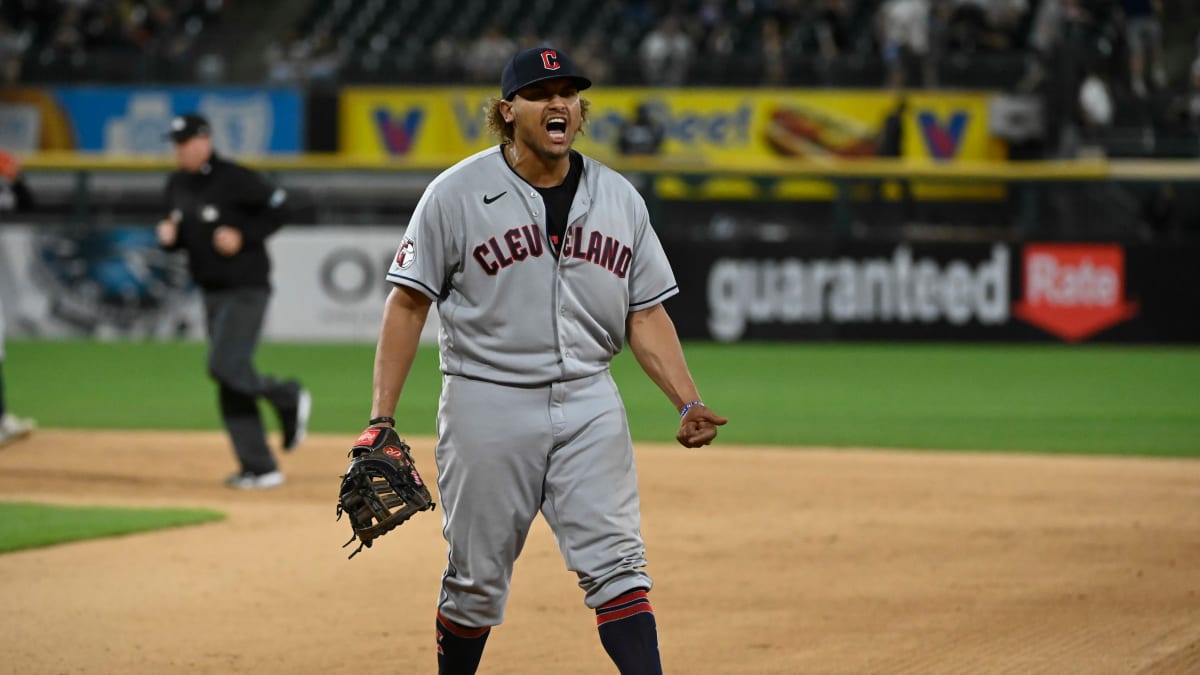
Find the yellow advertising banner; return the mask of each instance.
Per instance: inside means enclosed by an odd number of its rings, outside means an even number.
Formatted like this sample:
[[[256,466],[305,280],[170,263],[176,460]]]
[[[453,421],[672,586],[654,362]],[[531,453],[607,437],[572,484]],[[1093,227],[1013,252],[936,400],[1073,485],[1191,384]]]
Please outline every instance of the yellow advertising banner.
[[[484,122],[486,105],[493,94],[492,90],[463,88],[360,88],[343,89],[340,99],[340,151],[357,156],[380,159],[401,157],[422,161],[447,161],[447,166],[496,142],[488,136]]]
[[[988,133],[988,94],[925,92],[900,97],[891,92],[746,89],[688,89],[600,88],[583,93],[590,102],[589,123],[576,148],[601,160],[612,157],[622,126],[640,106],[648,106],[666,128],[661,156],[700,167],[750,168],[767,158],[873,157],[887,154],[882,133],[890,116],[897,116],[901,157],[940,161],[1004,159],[1006,146]],[[491,88],[347,88],[341,95],[341,152],[369,158],[401,157],[423,164],[449,164],[495,143],[484,123],[486,105],[496,92]],[[828,196],[829,184],[808,180],[778,187],[779,197]],[[916,196],[928,198],[949,189],[951,195],[964,196],[972,187],[920,185]]]

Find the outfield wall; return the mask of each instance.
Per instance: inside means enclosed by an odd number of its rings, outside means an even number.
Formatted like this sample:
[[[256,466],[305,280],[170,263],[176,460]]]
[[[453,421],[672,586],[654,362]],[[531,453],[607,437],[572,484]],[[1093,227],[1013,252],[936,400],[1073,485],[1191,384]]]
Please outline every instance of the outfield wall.
[[[1200,343],[1200,245],[1103,242],[870,243],[834,240],[769,242],[663,239],[683,293],[667,303],[682,338],[719,341],[786,340],[1077,341],[1168,343]],[[0,229],[0,290],[10,337],[94,337],[106,339],[199,339],[204,334],[198,293],[189,283],[183,258],[158,250],[152,229],[142,226],[89,229],[7,226]],[[275,295],[264,329],[264,339],[279,341],[374,342],[389,285],[383,278],[404,230],[400,227],[325,227],[287,227],[270,240]],[[437,329],[436,317],[426,326],[425,340],[433,340]]]
[[[203,310],[199,292],[190,283],[182,254],[169,254],[158,249],[153,229],[141,226],[117,227],[89,230],[12,225],[0,228],[0,293],[9,337],[92,337],[100,339],[203,339]],[[391,286],[383,277],[404,232],[404,227],[287,227],[269,240],[274,294],[263,329],[264,341],[374,342],[378,334],[384,300]],[[439,323],[432,312],[422,340],[435,342]]]
[[[732,342],[747,340],[856,340],[1200,342],[1200,272],[1197,267],[1200,245],[1048,242],[1040,241],[944,244],[832,242],[702,242],[677,240],[664,242],[683,292],[667,303],[681,337]]]

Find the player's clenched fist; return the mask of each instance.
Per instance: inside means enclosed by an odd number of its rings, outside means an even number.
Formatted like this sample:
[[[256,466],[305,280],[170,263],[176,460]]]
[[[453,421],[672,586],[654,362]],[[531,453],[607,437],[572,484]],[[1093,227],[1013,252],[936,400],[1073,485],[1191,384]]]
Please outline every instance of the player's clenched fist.
[[[728,419],[717,415],[706,406],[701,403],[687,408],[681,420],[681,424],[676,436],[678,442],[685,447],[696,448],[711,443],[717,435],[717,427],[727,424]]]

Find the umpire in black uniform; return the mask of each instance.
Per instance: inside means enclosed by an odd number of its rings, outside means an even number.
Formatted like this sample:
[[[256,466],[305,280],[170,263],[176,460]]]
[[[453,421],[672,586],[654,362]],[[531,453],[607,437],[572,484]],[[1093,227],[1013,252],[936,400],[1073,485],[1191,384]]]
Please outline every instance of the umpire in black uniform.
[[[167,136],[174,144],[180,170],[171,173],[165,190],[169,216],[157,225],[157,239],[164,249],[186,251],[192,279],[203,291],[209,347],[207,359],[208,373],[218,383],[220,412],[241,468],[226,480],[228,487],[248,489],[276,487],[285,480],[269,447],[258,409],[258,398],[265,397],[279,414],[284,451],[293,449],[304,437],[312,398],[297,380],[278,380],[258,373],[252,362],[270,297],[270,262],[265,245],[266,238],[282,226],[288,214],[286,193],[252,170],[218,156],[213,149],[209,122],[198,114],[188,114],[174,118]]]

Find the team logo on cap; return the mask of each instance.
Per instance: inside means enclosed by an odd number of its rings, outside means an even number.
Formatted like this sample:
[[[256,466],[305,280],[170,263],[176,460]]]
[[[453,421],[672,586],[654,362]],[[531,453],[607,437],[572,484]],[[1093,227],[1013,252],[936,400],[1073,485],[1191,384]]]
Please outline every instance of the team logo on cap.
[[[219,216],[219,210],[213,205],[205,205],[201,211],[201,217],[204,222],[214,222],[218,220]]]
[[[557,70],[561,67],[556,50],[544,50],[541,54],[541,56],[545,70]]]

